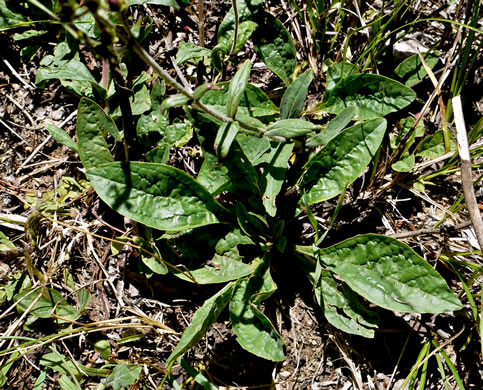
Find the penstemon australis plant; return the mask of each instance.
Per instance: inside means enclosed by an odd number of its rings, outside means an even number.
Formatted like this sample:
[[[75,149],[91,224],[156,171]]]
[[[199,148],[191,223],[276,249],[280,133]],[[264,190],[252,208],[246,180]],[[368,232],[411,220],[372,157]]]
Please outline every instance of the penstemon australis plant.
[[[234,333],[241,346],[256,355],[274,361],[285,360],[283,340],[261,308],[261,303],[269,298],[277,288],[271,274],[274,264],[282,258],[290,259],[290,267],[301,267],[313,287],[317,300],[328,322],[342,331],[373,338],[378,316],[363,305],[362,298],[385,309],[401,312],[439,313],[461,309],[461,303],[440,275],[407,245],[389,237],[373,234],[359,235],[329,247],[322,247],[323,235],[319,238],[319,226],[309,207],[343,194],[376,156],[386,133],[386,115],[408,106],[417,97],[412,89],[392,79],[378,75],[357,73],[350,64],[334,64],[328,67],[325,95],[313,110],[336,115],[324,128],[303,118],[303,111],[313,73],[309,70],[294,79],[296,62],[294,45],[288,32],[279,20],[264,10],[261,0],[238,0],[219,27],[218,43],[213,50],[185,44],[179,57],[206,61],[215,69],[222,72],[226,59],[235,54],[251,39],[259,57],[283,82],[285,90],[278,108],[263,91],[248,82],[251,71],[251,61],[244,61],[230,82],[201,85],[192,92],[177,82],[141,47],[139,25],[129,26],[126,11],[130,2],[117,1],[116,13],[104,2],[91,2],[92,19],[101,33],[99,40],[85,32],[79,37],[107,58],[111,66],[119,68],[125,50],[129,49],[153,69],[166,84],[177,90],[178,94],[166,97],[163,84],[157,82],[150,96],[141,81],[134,83],[129,116],[123,111],[123,132],[119,131],[112,117],[90,98],[82,97],[78,110],[76,147],[90,183],[102,200],[114,210],[144,226],[152,237],[152,229],[161,232],[156,244],[146,239],[145,247],[156,256],[144,259],[147,266],[159,274],[171,273],[186,281],[201,284],[222,284],[222,288],[199,308],[168,361],[172,362],[196,344],[227,306]],[[170,147],[183,145],[191,138],[193,129],[204,161],[196,177],[167,164]],[[117,161],[106,139],[108,133],[116,143],[123,142],[132,148],[156,145],[146,156],[146,161]],[[313,245],[299,246],[298,223],[304,212],[316,231]],[[169,123],[169,111],[182,106],[189,121]],[[96,85],[93,94],[109,100],[109,92]],[[151,107],[140,109],[141,94],[151,100]],[[44,78],[64,77],[44,71]],[[134,137],[128,137],[128,126],[136,129]],[[125,122],[132,117],[138,118],[136,124]]]

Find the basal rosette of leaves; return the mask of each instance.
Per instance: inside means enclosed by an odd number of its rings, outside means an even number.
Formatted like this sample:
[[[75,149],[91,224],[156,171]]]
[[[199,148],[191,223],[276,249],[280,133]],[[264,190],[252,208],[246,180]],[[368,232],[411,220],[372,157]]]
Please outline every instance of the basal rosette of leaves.
[[[175,360],[198,342],[225,308],[229,310],[234,332],[241,346],[256,355],[275,361],[284,361],[283,342],[275,327],[263,312],[263,304],[277,288],[270,274],[270,265],[280,252],[299,260],[315,290],[316,297],[328,321],[341,330],[366,337],[373,337],[378,317],[368,310],[361,298],[387,309],[402,312],[422,312],[439,313],[460,309],[460,302],[436,271],[418,255],[403,243],[387,237],[375,235],[358,236],[330,248],[296,247],[294,238],[285,234],[299,203],[306,207],[337,196],[361,174],[376,153],[386,132],[387,122],[381,117],[348,124],[355,119],[354,110],[343,111],[333,119],[330,136],[323,137],[325,130],[299,117],[307,93],[310,77],[303,73],[286,91],[281,112],[286,119],[279,119],[265,124],[257,119],[263,131],[261,138],[243,132],[236,119],[245,120],[243,113],[256,109],[250,104],[258,104],[261,112],[266,109],[268,100],[261,91],[243,99],[238,98],[248,89],[257,90],[247,83],[248,71],[242,68],[237,83],[205,95],[204,100],[217,109],[225,109],[234,116],[235,122],[222,123],[189,105],[186,110],[198,138],[205,159],[197,178],[166,164],[143,162],[115,162],[105,139],[115,125],[99,106],[86,98],[80,101],[77,130],[79,155],[86,169],[87,178],[100,197],[116,211],[142,224],[167,233],[158,248],[160,256],[171,264],[179,264],[197,248],[185,247],[197,230],[208,239],[191,241],[191,246],[204,245],[200,251],[207,249],[208,257],[200,259],[201,268],[190,268],[189,275],[167,267],[182,279],[199,283],[228,283],[199,309],[168,361]],[[302,155],[306,164],[291,164],[295,149],[305,142],[325,145],[314,155],[309,147]],[[226,207],[213,195],[227,190],[235,200],[235,207]],[[175,242],[182,256],[170,249]],[[242,257],[241,252],[255,254],[252,258]],[[408,101],[403,101],[396,109],[402,109]]]
[[[355,73],[352,67],[331,66],[325,96],[313,111],[325,112],[337,115],[322,128],[302,116],[313,75],[310,70],[295,78],[295,49],[289,34],[282,23],[262,9],[262,2],[239,0],[240,41],[233,44],[235,24],[233,10],[229,13],[219,28],[217,49],[210,54],[215,69],[232,48],[236,51],[258,30],[253,42],[258,56],[282,81],[286,88],[279,108],[257,87],[249,83],[251,62],[243,62],[230,82],[198,87],[194,94],[170,96],[159,106],[160,93],[145,93],[151,104],[136,113],[140,116],[136,129],[146,147],[153,138],[155,146],[146,157],[147,161],[117,161],[112,143],[122,141],[122,135],[113,119],[93,100],[82,98],[78,110],[76,147],[90,183],[101,199],[114,210],[157,233],[157,241],[149,240],[154,256],[142,259],[152,272],[171,272],[182,280],[199,284],[221,284],[220,289],[198,309],[176,348],[168,359],[170,364],[199,342],[224,309],[228,310],[234,333],[241,346],[255,355],[274,361],[285,360],[283,341],[276,327],[264,313],[264,305],[277,288],[272,275],[273,264],[282,254],[300,266],[313,286],[317,301],[329,323],[345,332],[372,338],[377,325],[377,316],[367,308],[367,302],[398,312],[439,313],[461,309],[461,303],[440,275],[408,246],[392,238],[371,234],[360,235],[327,248],[312,246],[297,246],[299,237],[293,236],[295,216],[313,205],[338,196],[361,175],[376,155],[384,139],[388,124],[384,116],[407,107],[417,95],[408,87],[385,76]],[[197,177],[167,164],[170,148],[185,144],[194,132],[203,162]],[[182,106],[189,121],[169,123],[167,112],[177,105]],[[164,267],[156,267],[154,261],[166,261]],[[65,136],[52,129],[59,139]],[[172,264],[184,264],[182,269]]]

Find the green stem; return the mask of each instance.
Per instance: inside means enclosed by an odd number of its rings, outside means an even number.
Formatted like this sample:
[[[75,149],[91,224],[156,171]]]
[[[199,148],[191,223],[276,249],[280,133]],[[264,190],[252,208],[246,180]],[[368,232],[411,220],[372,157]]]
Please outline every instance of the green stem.
[[[230,123],[234,121],[233,119],[206,105],[200,101],[196,101],[194,95],[172,77],[136,42],[133,42],[133,50],[147,65],[151,66],[156,73],[169,85],[185,96],[194,101],[194,105],[201,109],[214,118],[222,122]],[[261,136],[264,130],[239,121],[240,127],[242,127],[245,133],[257,136]]]
[[[237,5],[237,0],[232,0],[232,5],[234,13],[234,35],[232,45],[229,54],[229,56],[233,55],[235,50],[238,37],[239,23],[239,15]]]

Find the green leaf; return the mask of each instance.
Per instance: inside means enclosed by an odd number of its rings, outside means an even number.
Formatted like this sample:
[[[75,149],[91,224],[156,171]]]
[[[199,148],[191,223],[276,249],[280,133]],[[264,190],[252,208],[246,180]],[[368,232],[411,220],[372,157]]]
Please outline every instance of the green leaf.
[[[257,19],[259,26],[257,30],[259,34],[254,34],[254,46],[257,53],[261,59],[275,74],[281,78],[286,85],[291,84],[296,65],[296,50],[291,36],[282,23],[274,16],[267,12],[262,12],[259,16],[260,20]]]
[[[268,225],[266,220],[262,216],[257,214],[253,212],[248,211],[244,204],[241,201],[236,204],[236,214],[239,226],[247,236],[259,236],[263,237],[266,236]]]
[[[377,151],[384,136],[387,124],[386,120],[382,118],[357,124],[345,130],[334,138],[306,164],[307,170],[303,177],[301,187],[306,193],[304,203],[310,205],[329,199],[339,194],[361,174]]]
[[[241,100],[241,98],[245,91],[246,90],[251,69],[251,64],[250,60],[246,60],[238,70],[231,81],[229,85],[228,93],[226,97],[226,101],[227,115],[231,118],[235,118],[236,113]]]
[[[63,81],[76,81],[81,83],[82,88],[88,89],[91,87],[95,88],[102,96],[105,96],[106,92],[97,82],[85,64],[75,60],[70,61],[58,66],[55,65],[51,67],[40,67],[36,75],[35,83],[38,84],[45,80],[56,79]]]
[[[151,108],[151,100],[149,91],[146,85],[143,85],[139,88],[134,88],[135,90],[134,96],[131,102],[131,109],[133,115],[140,115],[150,110]]]
[[[426,70],[418,54],[415,54],[406,59],[399,64],[394,71],[394,75],[398,77],[406,86],[411,87],[424,78],[427,74]],[[430,68],[433,69],[439,60],[441,54],[437,52],[429,52],[421,54]]]
[[[167,366],[199,342],[215,321],[228,303],[232,296],[235,285],[235,282],[229,282],[226,286],[213,296],[204,302],[204,303],[195,313],[193,317],[192,323],[184,332],[180,341],[167,360]]]
[[[187,105],[190,101],[190,98],[184,95],[173,95],[175,96],[171,96],[168,98],[164,99],[160,107],[161,113],[165,114],[170,108]]]
[[[91,38],[99,38],[100,32],[96,25],[96,22],[94,16],[91,12],[87,12],[87,9],[83,7],[76,9],[75,15],[74,22],[75,27]]]
[[[35,56],[39,51],[42,47],[41,45],[35,45],[31,46],[27,46],[23,47],[20,51],[20,58],[22,63],[28,63],[32,62]]]
[[[56,353],[52,352],[44,355],[40,358],[39,365],[47,367],[53,370],[62,374],[68,374],[72,373],[75,377],[80,378],[85,374],[89,376],[97,376],[104,377],[109,376],[110,370],[103,368],[96,368],[88,367],[83,365],[63,358],[58,352]]]
[[[181,279],[192,282],[194,278],[198,284],[209,284],[222,283],[238,279],[248,275],[252,272],[252,268],[240,260],[237,260],[227,256],[221,256],[216,254],[209,263],[209,264],[200,269],[190,270],[189,275],[179,273],[175,274]]]
[[[407,117],[400,120],[398,128],[399,128],[398,134],[390,133],[389,136],[390,145],[392,149],[396,149],[400,144],[403,139],[404,141],[403,154],[408,151],[411,145],[415,142],[416,138],[422,137],[425,132],[425,127],[423,121],[420,121],[414,129],[415,119],[412,117]],[[406,136],[410,133],[409,137]]]
[[[356,292],[371,302],[387,309],[402,312],[437,313],[448,312],[461,309],[462,305],[456,295],[451,291],[442,277],[425,261],[406,245],[392,238],[373,234],[366,234],[349,239],[328,248],[316,250],[315,254],[319,261],[341,277]]]
[[[156,144],[166,135],[166,131],[169,124],[169,122],[167,118],[161,115],[157,116],[150,113],[145,114],[141,115],[137,122],[136,127],[136,131],[139,144],[148,148]]]
[[[238,35],[233,54],[236,54],[244,45],[248,39],[256,29],[257,25],[253,20],[255,15],[263,6],[263,0],[237,0],[238,20]],[[218,28],[217,39],[218,43],[212,51],[211,56],[212,64],[217,70],[221,72],[224,66],[224,56],[229,53],[233,44],[234,36],[235,16],[233,8],[232,6],[229,11]]]
[[[327,74],[326,87],[325,94],[329,93],[339,82],[341,80],[347,77],[356,73],[357,68],[355,65],[348,63],[343,64],[341,63],[333,63],[328,67]]]
[[[170,146],[166,143],[161,143],[161,146],[157,147],[156,147],[151,150],[145,155],[146,159],[147,162],[165,164],[169,161],[170,155]]]
[[[178,49],[176,56],[176,64],[180,65],[188,61],[196,65],[202,60],[205,60],[209,58],[211,52],[209,49],[195,45],[190,42],[181,42]]]
[[[66,375],[62,375],[60,378],[59,383],[61,390],[83,390],[78,386]]]
[[[41,372],[37,378],[36,382],[35,383],[32,388],[32,390],[42,390],[43,386],[44,383],[47,376],[47,370],[45,369],[41,371]],[[4,385],[0,383],[1,387],[2,386]]]
[[[0,251],[5,251],[13,249],[16,249],[16,247],[1,230],[0,232]]]
[[[120,390],[128,386],[131,386],[139,377],[142,371],[143,366],[139,365],[132,365],[122,364],[114,367],[112,372],[106,379],[102,381],[106,386],[110,386],[115,390]]]
[[[312,124],[312,123],[302,119],[284,119],[274,123],[267,127],[264,135],[268,137],[283,137],[287,139],[307,134],[319,128],[317,125]]]
[[[0,386],[4,387],[7,382],[7,375],[12,366],[15,362],[19,356],[19,352],[16,351],[12,353],[10,357],[7,361],[2,363],[3,364],[0,368]]]
[[[258,117],[273,115],[278,113],[278,109],[276,106],[261,89],[251,84],[248,84],[241,98],[239,105],[241,107],[246,107],[253,116]],[[216,84],[217,88],[208,90],[203,96],[201,100],[202,103],[213,106],[226,106],[228,98],[227,98],[229,82],[223,82]]]
[[[352,106],[345,109],[329,122],[327,128],[312,136],[307,139],[306,146],[311,147],[315,147],[326,144],[333,138],[337,135],[353,120],[355,116],[356,108]]]
[[[29,276],[24,273],[15,273],[12,278],[8,282],[8,283],[5,287],[5,291],[8,302],[12,302],[12,300],[16,294],[20,293],[30,288],[32,284]],[[14,247],[10,249],[15,249]]]
[[[177,231],[212,224],[219,222],[217,215],[223,215],[226,211],[219,203],[215,201],[211,194],[190,176],[181,170],[167,165],[137,162],[115,162],[88,169],[86,174],[91,184],[103,201],[119,213],[151,227],[162,230]]]
[[[355,334],[363,337],[374,338],[374,332],[373,328],[377,327],[378,319],[377,314],[364,308],[360,303],[357,295],[344,283],[341,290],[337,287],[337,282],[334,278],[333,273],[327,270],[320,269],[320,275],[318,275],[318,280],[315,280],[315,274],[311,275],[313,280],[315,293],[317,301],[324,311],[324,315],[329,322],[338,329],[350,334]]]
[[[157,274],[164,275],[168,273],[168,269],[166,265],[160,260],[162,257],[159,250],[153,242],[150,242],[140,237],[135,237],[134,243],[142,248],[155,255],[155,256],[149,254],[141,250],[141,259],[144,264],[153,272]]]
[[[422,141],[417,150],[416,156],[426,157],[427,158],[433,159],[445,154],[445,151],[443,130],[439,130],[434,134],[427,137]],[[450,143],[452,147],[451,150],[455,150],[455,145],[453,140],[451,140]]]
[[[194,381],[204,387],[203,388],[203,389],[208,390],[218,390],[218,388],[211,383],[208,379],[199,372],[192,367],[184,360],[180,358],[179,360],[180,364],[188,374],[192,377]]]
[[[108,340],[99,340],[94,344],[94,348],[95,352],[99,353],[103,360],[108,361],[112,358],[111,353],[111,346]]]
[[[236,138],[236,139],[240,146],[243,151],[251,163],[253,164],[266,152],[270,149],[270,140],[267,138],[262,138],[250,135],[239,133]]]
[[[216,136],[214,148],[219,158],[223,159],[227,157],[228,153],[233,142],[235,138],[239,131],[239,126],[238,122],[231,122],[227,123],[223,123],[220,127]]]
[[[78,152],[78,150],[76,142],[68,135],[66,131],[56,126],[49,124],[45,124],[45,127],[53,138],[58,142],[63,145],[64,145],[70,149],[75,152]]]
[[[196,130],[198,139],[199,139],[205,160],[198,176],[198,182],[207,188],[211,193],[216,194],[226,190],[230,190],[239,193],[250,192],[260,195],[260,189],[258,175],[250,161],[246,156],[236,140],[232,144],[227,158],[220,165],[213,147],[220,123],[215,121],[199,112],[191,111],[187,111],[188,115]],[[243,110],[238,109],[238,114]]]
[[[105,114],[101,107],[91,100],[86,98],[82,98],[79,104],[77,122],[77,136],[78,142],[77,146],[80,159],[86,169],[92,168],[107,163],[113,162],[114,160],[110,152],[105,138],[108,132],[118,131],[112,119]],[[116,130],[112,130],[113,126]]]
[[[87,306],[89,303],[91,299],[91,294],[88,289],[84,288],[83,288],[79,290],[78,289],[77,294],[76,293],[79,303],[79,308],[78,310],[79,316]]]
[[[213,65],[220,73],[223,69],[223,65],[225,56],[229,54],[233,44],[234,36],[234,30],[230,30],[227,34],[219,39],[219,43],[212,49],[211,54],[211,61]],[[243,47],[254,31],[257,29],[258,25],[254,22],[249,20],[240,23],[238,29],[237,41],[234,48],[232,54],[237,54]]]
[[[277,209],[275,201],[276,201],[276,197],[280,191],[284,182],[285,174],[288,167],[288,162],[290,158],[294,145],[293,143],[289,144],[279,144],[275,153],[271,161],[264,168],[263,174],[261,179],[263,196],[263,202],[265,209],[270,216],[275,217]]]
[[[17,2],[6,1],[4,0],[0,0],[0,29],[7,30],[16,26],[22,25],[27,19],[22,13],[22,9],[16,9]]]
[[[266,299],[276,290],[276,286],[270,275],[270,268],[267,260],[263,260],[259,265],[254,275],[248,279],[239,280],[230,303],[230,317],[234,332],[240,345],[248,351],[260,357],[274,361],[282,361],[286,359],[283,350],[284,343],[280,335],[267,317],[263,314],[258,305],[262,300]]]
[[[175,119],[174,123],[166,127],[164,141],[172,146],[179,147],[186,145],[190,139],[192,135],[193,131],[192,127],[188,120],[184,120],[182,123],[179,119]]]
[[[404,156],[398,161],[391,166],[392,169],[397,172],[409,172],[413,169],[415,162],[415,155],[413,154],[409,154],[405,156]]]
[[[205,153],[205,159],[198,174],[197,181],[209,191],[213,196],[220,194],[221,192],[229,190],[231,184],[230,179],[228,175],[228,169],[226,166],[219,164],[218,159],[215,155],[208,156],[207,157]]]
[[[254,15],[261,9],[264,3],[264,0],[237,0],[237,6],[239,21],[240,26],[246,21],[252,20]],[[218,28],[217,39],[219,43],[232,42],[233,40],[233,34],[235,23],[235,17],[233,7],[232,7],[227,14]]]
[[[21,313],[25,312],[29,307],[37,298],[40,293],[41,295],[29,312],[30,315],[39,318],[51,318],[54,307],[56,307],[55,314],[73,320],[77,319],[79,316],[78,310],[74,307],[68,304],[62,295],[57,290],[44,288],[40,290],[36,289],[27,289],[14,296],[14,301],[18,302],[17,306],[17,310]]]
[[[248,265],[244,264],[238,250],[238,245],[254,245],[253,241],[236,228],[233,232],[229,232],[224,238],[220,239],[216,245],[216,253],[212,260],[203,268],[196,270],[190,270],[189,275],[195,278],[197,282],[201,284],[220,283],[237,279],[252,273],[252,268]],[[187,281],[193,281],[185,274],[179,273],[175,275]]]
[[[202,171],[198,177],[198,181],[202,184],[206,183],[216,188],[216,193],[225,190],[230,190],[234,192],[249,192],[260,195],[260,185],[258,175],[255,169],[243,152],[236,139],[232,144],[230,151],[226,159],[220,164],[217,157],[204,151],[205,158],[205,162],[202,167]]]
[[[329,95],[328,100],[324,103],[324,107],[329,113],[340,114],[347,106],[352,106],[356,107],[356,111],[357,119],[362,120],[371,119],[384,116],[390,113],[398,111],[407,106],[416,98],[415,92],[402,84],[396,81],[380,75],[368,74],[357,74],[345,78],[336,85]]]
[[[41,36],[46,34],[48,32],[45,30],[28,30],[24,32],[20,34],[21,33],[15,33],[13,37],[14,40],[18,41],[20,40],[29,39]]]
[[[300,114],[305,104],[305,101],[307,97],[309,85],[310,85],[313,79],[313,71],[309,69],[297,78],[287,89],[282,97],[280,107],[280,119],[284,119],[297,118]]]

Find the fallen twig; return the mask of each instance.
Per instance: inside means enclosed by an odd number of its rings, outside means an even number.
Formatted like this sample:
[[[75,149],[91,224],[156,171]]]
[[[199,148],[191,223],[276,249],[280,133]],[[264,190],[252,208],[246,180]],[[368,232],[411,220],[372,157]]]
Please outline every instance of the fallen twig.
[[[426,234],[438,234],[442,232],[460,230],[472,225],[472,221],[466,221],[456,225],[448,227],[446,226],[439,228],[429,228],[421,229],[413,231],[409,231],[393,234],[389,236],[391,237],[399,239],[412,237],[421,235]]]

